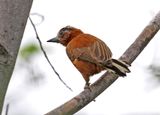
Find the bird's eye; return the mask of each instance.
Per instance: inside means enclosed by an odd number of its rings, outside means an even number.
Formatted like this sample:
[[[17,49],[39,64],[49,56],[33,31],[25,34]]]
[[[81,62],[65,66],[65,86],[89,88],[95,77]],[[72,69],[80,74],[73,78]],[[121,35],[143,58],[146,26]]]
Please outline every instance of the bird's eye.
[[[66,36],[67,35],[68,36],[71,30],[71,28],[66,28],[66,27],[61,29],[61,30],[59,31],[58,36],[59,38],[64,38],[64,36]],[[66,37],[65,37],[66,38]]]
[[[62,38],[66,35],[65,34],[69,33],[66,31],[60,31],[58,34],[59,39],[60,38]]]
[[[64,31],[60,31],[58,34],[59,37],[63,37]]]
[[[61,36],[65,33],[65,29],[63,27],[58,33],[59,36]]]

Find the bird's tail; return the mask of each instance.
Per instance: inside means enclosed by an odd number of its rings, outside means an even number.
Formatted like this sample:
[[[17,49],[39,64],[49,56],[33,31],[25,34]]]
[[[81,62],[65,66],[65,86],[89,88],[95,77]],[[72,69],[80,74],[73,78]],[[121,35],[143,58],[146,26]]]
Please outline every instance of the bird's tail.
[[[122,61],[121,60],[111,59],[112,60],[108,60],[110,61],[106,63],[105,66],[109,69],[113,71],[117,74],[121,76],[126,76],[126,73],[129,73],[131,71],[127,68],[131,65],[129,65]]]

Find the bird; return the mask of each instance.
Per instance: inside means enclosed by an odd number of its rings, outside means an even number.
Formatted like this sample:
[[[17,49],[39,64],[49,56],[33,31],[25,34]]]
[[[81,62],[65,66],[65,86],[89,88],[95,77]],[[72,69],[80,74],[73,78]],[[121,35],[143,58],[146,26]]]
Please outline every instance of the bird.
[[[65,26],[59,30],[57,36],[53,38],[48,40],[47,42],[50,42],[59,43],[66,47],[66,52],[69,58],[73,64],[79,71],[82,75],[85,81],[85,85],[84,89],[90,88],[89,87],[90,85],[89,80],[90,82],[90,77],[101,72],[101,71],[106,70],[110,71],[120,76],[126,76],[126,73],[129,73],[130,71],[128,67],[131,66],[125,62],[122,61],[117,59],[113,59],[112,57],[112,53],[109,47],[100,39],[90,34],[86,33],[79,29],[71,26]]]

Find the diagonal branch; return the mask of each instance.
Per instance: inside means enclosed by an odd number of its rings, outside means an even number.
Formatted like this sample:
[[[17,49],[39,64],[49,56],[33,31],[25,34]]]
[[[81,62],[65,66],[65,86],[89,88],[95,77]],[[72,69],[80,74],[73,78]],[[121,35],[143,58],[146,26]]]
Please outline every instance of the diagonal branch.
[[[36,37],[39,43],[41,49],[47,61],[56,75],[57,75],[60,81],[71,91],[73,90],[62,80],[62,79],[58,73],[55,69],[53,65],[51,63],[42,45],[42,43],[39,37],[38,33],[34,24],[31,18],[29,16],[29,19],[32,25],[36,35]]]
[[[118,79],[118,76],[112,73],[107,72],[103,74],[95,83],[90,86],[91,91],[86,89],[87,90],[82,91],[81,93],[70,100],[62,105],[53,110],[46,114],[44,115],[71,115],[75,113],[84,107],[89,103],[92,101],[106,89],[115,81]],[[122,60],[129,64],[131,64],[142,51],[154,36],[158,31],[160,28],[160,12],[159,12],[150,23],[146,26],[142,32],[137,38],[134,42],[125,52],[120,58]]]

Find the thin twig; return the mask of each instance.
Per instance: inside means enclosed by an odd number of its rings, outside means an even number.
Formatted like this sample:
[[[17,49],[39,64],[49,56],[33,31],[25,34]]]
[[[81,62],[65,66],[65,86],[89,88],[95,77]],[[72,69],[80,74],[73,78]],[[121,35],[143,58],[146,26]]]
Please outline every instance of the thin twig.
[[[8,103],[6,106],[6,108],[5,115],[8,115],[9,111],[10,104]]]
[[[53,66],[50,61],[42,45],[42,43],[40,39],[35,26],[31,18],[29,16],[29,19],[32,25],[36,35],[36,37],[39,43],[41,49],[47,61],[51,67],[52,69],[58,77],[61,82],[71,91],[73,91],[62,79],[58,73]]]

